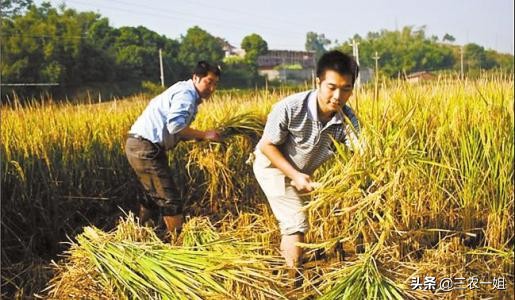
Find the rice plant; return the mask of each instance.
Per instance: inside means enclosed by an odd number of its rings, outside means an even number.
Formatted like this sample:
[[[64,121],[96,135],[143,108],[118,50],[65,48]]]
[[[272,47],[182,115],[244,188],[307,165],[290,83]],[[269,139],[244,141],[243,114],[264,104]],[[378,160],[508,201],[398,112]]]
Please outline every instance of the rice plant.
[[[164,244],[147,228],[139,227],[130,215],[127,220],[121,222],[116,231],[107,233],[93,227],[85,227],[83,233],[77,237],[77,243],[73,244],[69,253],[70,261],[82,263],[74,267],[82,267],[78,273],[77,269],[65,268],[59,276],[54,277],[52,285],[48,287],[50,297],[65,298],[85,283],[79,281],[69,282],[74,275],[88,278],[88,282],[93,283],[89,288],[97,288],[98,290],[89,292],[101,294],[105,292],[115,298],[130,299],[265,299],[273,298],[278,299],[285,298],[277,290],[279,286],[271,276],[269,264],[277,264],[275,257],[257,254],[251,251],[237,251],[244,249],[243,244],[231,247],[232,240],[225,241],[216,239],[200,240],[198,231],[195,235],[195,245],[205,245],[205,248],[188,245],[183,247]],[[192,243],[192,238],[183,238],[183,242]],[[191,237],[192,232],[185,235]],[[211,232],[210,237],[216,236]],[[226,245],[221,247],[213,245]]]
[[[335,258],[329,254],[340,246],[345,252],[345,268],[353,274],[379,274],[372,282],[389,286],[388,277],[405,293],[411,277],[429,274],[441,278],[447,276],[504,276],[509,287],[513,287],[513,246],[514,224],[514,148],[513,77],[485,78],[461,81],[443,78],[428,84],[410,85],[400,81],[384,82],[381,86],[378,100],[374,101],[373,89],[364,86],[350,102],[360,119],[366,144],[363,153],[348,151],[342,144],[334,146],[335,158],[327,162],[313,177],[322,184],[312,195],[312,200],[306,208],[310,223],[306,248],[326,250],[327,260],[306,271],[305,294],[317,296],[332,289],[316,279],[332,273]],[[60,242],[77,235],[87,248],[105,256],[95,256],[74,244],[69,255],[55,264],[57,274],[51,285],[59,297],[112,298],[133,295],[158,297],[160,292],[141,283],[164,280],[155,272],[143,276],[131,268],[145,268],[138,263],[118,260],[124,252],[131,257],[149,256],[142,260],[149,265],[184,245],[160,245],[152,232],[130,226],[111,231],[122,212],[117,208],[131,209],[143,195],[123,154],[124,135],[149,100],[142,95],[110,103],[85,105],[51,104],[1,108],[2,250],[2,291],[8,290],[6,299],[17,293],[31,296],[45,286],[51,274],[41,275],[41,265],[66,249]],[[186,244],[184,257],[191,259],[196,251],[204,260],[213,262],[208,253],[226,249],[234,259],[254,253],[271,256],[278,254],[279,233],[275,220],[246,160],[253,149],[272,105],[292,91],[281,89],[220,93],[202,105],[193,126],[201,129],[219,128],[225,137],[223,143],[183,142],[169,153],[169,160],[192,222],[177,242]],[[265,298],[249,285],[215,276],[220,269],[214,269],[207,278],[216,279],[217,287],[210,290],[195,284],[196,295],[209,296],[218,293],[220,288]],[[475,290],[437,294],[442,298],[475,297],[503,298],[507,293],[501,290]],[[98,271],[102,269],[110,281],[117,274],[106,263],[125,269],[125,275],[143,288],[136,293],[119,282],[109,281]],[[357,285],[351,291],[361,289],[359,281],[350,281],[344,273],[330,278],[331,287],[336,287],[339,280]],[[83,234],[83,226],[101,227],[105,234],[93,229]],[[431,298],[432,292],[422,291],[416,298]],[[74,288],[72,282],[84,282],[88,288]],[[362,250],[374,259],[363,260]],[[276,282],[284,281],[279,275],[272,275]],[[210,222],[194,217],[209,216]]]
[[[390,279],[382,274],[379,270],[376,261],[372,255],[366,255],[358,261],[351,265],[327,272],[320,280],[324,282],[319,288],[321,294],[317,299],[321,300],[332,299],[394,299],[398,300],[412,298],[403,292],[402,288]]]

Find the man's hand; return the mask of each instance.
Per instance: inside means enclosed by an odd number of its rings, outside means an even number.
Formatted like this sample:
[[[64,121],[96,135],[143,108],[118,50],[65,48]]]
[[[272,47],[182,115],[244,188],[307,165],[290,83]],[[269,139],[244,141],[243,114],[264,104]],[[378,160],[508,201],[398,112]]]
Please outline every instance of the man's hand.
[[[302,173],[297,170],[286,160],[284,156],[280,151],[275,144],[271,143],[266,137],[263,137],[261,141],[258,145],[259,150],[261,150],[266,157],[270,160],[273,166],[277,168],[282,172],[289,178],[291,179],[291,185],[295,187],[298,191],[303,193],[312,191],[320,186],[320,184],[312,181],[309,175]]]
[[[314,184],[311,180],[310,176],[306,174],[299,172],[298,173],[294,175],[292,179],[291,184],[293,186],[300,192],[309,192],[313,191],[314,185]]]
[[[207,130],[209,131],[205,131],[204,140],[219,142],[223,141],[222,140],[220,135],[217,131],[213,130]]]

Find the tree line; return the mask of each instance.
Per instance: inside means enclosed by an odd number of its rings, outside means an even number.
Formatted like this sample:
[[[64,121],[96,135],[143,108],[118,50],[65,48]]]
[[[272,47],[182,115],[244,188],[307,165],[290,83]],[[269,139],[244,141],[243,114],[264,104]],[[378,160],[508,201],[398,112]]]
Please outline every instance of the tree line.
[[[246,52],[244,57],[225,57],[224,47],[228,44],[223,38],[214,36],[198,26],[188,29],[185,35],[176,40],[168,38],[142,26],[114,28],[109,24],[109,20],[95,12],[79,12],[62,5],[56,8],[45,2],[38,6],[33,4],[32,0],[1,0],[2,7],[1,34],[1,57],[2,101],[14,91],[22,97],[34,96],[45,91],[53,95],[63,96],[89,90],[99,91],[106,97],[128,95],[146,88],[159,87],[160,76],[158,52],[162,49],[165,86],[190,76],[190,70],[201,58],[222,64],[223,75],[220,83],[221,87],[252,87],[265,81],[258,74],[257,57],[267,52],[268,46],[259,34],[253,33],[243,38],[241,46]],[[359,42],[361,66],[374,66],[373,57],[376,50],[381,57],[381,72],[388,76],[395,76],[402,72],[408,73],[419,70],[459,69],[461,47],[451,44],[452,36],[447,35],[442,43],[435,37],[426,37],[423,29],[415,30],[411,27],[406,27],[399,31],[372,32],[365,37],[355,36],[349,41],[337,44],[333,47],[352,54],[351,40]],[[513,73],[513,55],[498,53],[475,44],[466,44],[463,49],[469,71],[497,68]],[[321,55],[331,43],[324,35],[310,32],[306,36],[306,49]],[[58,83],[56,87],[15,87],[7,85],[11,83]]]
[[[373,67],[375,63],[374,58],[376,54],[380,57],[381,72],[388,76],[393,77],[419,71],[455,71],[460,72],[463,64],[464,72],[470,76],[475,76],[482,70],[490,70],[494,69],[509,73],[513,73],[513,55],[500,53],[493,50],[487,50],[483,47],[474,43],[469,43],[462,46],[453,44],[455,39],[451,34],[445,34],[440,41],[437,36],[426,37],[425,26],[417,29],[411,26],[406,26],[402,30],[394,31],[383,30],[379,32],[369,32],[365,38],[357,35],[336,47],[345,52],[352,53],[352,40],[359,44],[359,57],[361,65]]]

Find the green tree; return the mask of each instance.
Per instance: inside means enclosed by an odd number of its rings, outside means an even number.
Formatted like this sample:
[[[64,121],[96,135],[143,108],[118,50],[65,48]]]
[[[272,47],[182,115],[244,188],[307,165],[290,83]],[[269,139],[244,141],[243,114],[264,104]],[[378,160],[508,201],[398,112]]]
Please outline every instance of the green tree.
[[[259,35],[254,33],[244,37],[241,43],[241,47],[245,50],[245,57],[248,63],[252,63],[256,62],[258,56],[265,54],[268,50],[268,46],[266,41]]]
[[[169,83],[177,81],[183,68],[177,61],[179,43],[156,33],[142,26],[136,27],[122,27],[107,35],[102,40],[109,41],[110,53],[113,53],[116,60],[117,80],[128,80],[135,83],[145,81],[160,82],[159,59],[159,49],[162,49],[163,61],[163,65],[166,82]],[[103,28],[99,28],[101,32]]]
[[[487,53],[483,47],[473,43],[469,43],[464,46],[464,58],[467,67],[469,71],[475,73],[482,69],[490,69],[498,65],[492,57],[492,55],[487,55]]]
[[[184,69],[177,59],[179,47],[179,43],[142,27],[127,27],[115,29],[110,26],[108,20],[93,12],[77,12],[62,5],[59,9],[54,8],[47,2],[38,7],[31,5],[23,15],[15,15],[11,18],[2,18],[2,33],[0,70],[3,83],[33,83],[54,82],[59,83],[59,87],[52,90],[56,92],[67,93],[93,86],[112,86],[123,93],[145,80],[159,83],[159,69],[158,50],[163,48],[163,61],[167,83],[177,81],[180,74]],[[31,87],[16,90],[20,94],[38,94],[40,89]],[[10,91],[7,89],[2,89],[2,94]]]
[[[324,34],[318,34],[314,32],[308,32],[306,35],[306,40],[305,47],[306,51],[314,51],[316,56],[316,59],[320,58],[321,55],[327,51],[325,47],[331,44],[330,40],[326,38]]]
[[[261,80],[258,71],[258,67],[257,60],[259,56],[265,54],[268,50],[268,44],[259,34],[254,33],[244,37],[241,42],[241,46],[245,51],[245,57],[241,62],[237,63],[227,64],[226,71],[223,75],[227,74],[227,78],[234,82],[235,86],[252,86]]]
[[[32,5],[23,16],[15,16],[11,19],[2,20],[3,35],[2,44],[2,77],[7,82],[27,82],[31,83],[50,82],[57,82],[64,86],[78,85],[88,80],[96,80],[101,81],[106,79],[105,74],[109,74],[110,63],[105,58],[97,59],[101,54],[95,42],[86,35],[89,25],[95,23],[99,16],[94,13],[78,13],[73,10],[62,7],[60,11],[51,7],[47,2],[38,7]]]
[[[182,39],[179,49],[178,56],[179,60],[189,69],[193,68],[199,60],[206,60],[212,63],[218,63],[222,61],[224,56],[223,48],[218,39],[199,27],[195,26],[187,30],[186,34]]]
[[[447,42],[445,41],[452,43],[456,40],[455,39],[454,36],[451,35],[447,33],[443,36],[442,41]]]
[[[249,64],[247,60],[244,58],[236,56],[229,56],[224,58],[223,73],[220,80],[220,86],[223,87],[240,87],[238,88],[253,86],[259,78],[255,64]]]
[[[88,55],[88,65],[96,67],[90,68],[88,78],[93,78],[97,80],[101,79],[108,82],[113,82],[117,80],[116,73],[116,53],[113,48],[118,32],[118,30],[111,27],[107,18],[97,18],[89,26],[87,33],[88,40],[90,45],[94,45],[93,49],[87,49],[91,51]]]
[[[178,41],[166,38],[164,42],[162,50],[163,58],[163,65],[165,77],[165,82],[169,85],[179,80],[184,80],[184,74],[190,74],[191,68],[186,66],[178,59],[180,44]]]
[[[487,61],[492,61],[494,65],[493,67],[501,70],[505,72],[513,73],[514,67],[514,58],[512,54],[499,53],[493,50],[487,50],[485,54],[486,54],[486,57]]]
[[[415,30],[413,27],[405,27],[399,31],[393,31],[383,30],[380,32],[369,32],[365,39],[358,36],[353,37],[359,42],[360,62],[362,66],[374,67],[375,62],[373,58],[376,50],[380,57],[380,71],[389,76],[395,76],[423,70],[433,70],[451,68],[454,64],[455,59],[452,49],[443,44],[439,44],[434,37],[426,37],[424,26]],[[338,47],[337,48],[347,53],[352,53],[351,39]]]
[[[142,26],[137,27],[121,27],[118,31],[113,46],[116,53],[117,77],[120,79],[137,81],[153,79],[159,81],[159,69],[158,50],[161,46],[159,39],[159,35]]]
[[[26,9],[31,5],[33,4],[33,0],[0,0],[0,16],[3,18],[8,17],[6,18],[10,18],[14,16],[19,15]]]
[[[425,27],[415,28],[408,26],[399,31],[393,31],[383,30],[379,32],[370,32],[363,38],[356,35],[336,48],[347,53],[352,53],[351,43],[353,38],[359,42],[360,62],[363,67],[373,67],[375,63],[372,58],[377,50],[380,57],[380,72],[388,76],[396,76],[424,70],[443,70],[448,69],[460,70],[461,47],[447,43],[456,40],[449,34],[445,34],[440,44],[435,36],[427,37],[425,33]],[[476,44],[468,44],[463,47],[464,51],[465,66],[469,73],[473,75],[478,73],[480,69],[486,70],[496,68],[509,72],[513,72],[513,55],[498,53],[492,50],[487,50]]]

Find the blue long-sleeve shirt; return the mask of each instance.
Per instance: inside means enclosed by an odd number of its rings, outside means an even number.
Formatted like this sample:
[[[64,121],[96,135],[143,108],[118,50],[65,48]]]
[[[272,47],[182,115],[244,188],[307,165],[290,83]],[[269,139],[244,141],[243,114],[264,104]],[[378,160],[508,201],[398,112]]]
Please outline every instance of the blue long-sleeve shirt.
[[[197,113],[198,100],[200,96],[195,88],[192,79],[185,81],[181,81],[176,83],[162,93],[151,100],[145,109],[130,129],[129,133],[135,134],[139,135],[152,142],[159,144],[168,150],[174,147],[177,143],[177,133],[191,124],[194,120]]]

